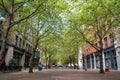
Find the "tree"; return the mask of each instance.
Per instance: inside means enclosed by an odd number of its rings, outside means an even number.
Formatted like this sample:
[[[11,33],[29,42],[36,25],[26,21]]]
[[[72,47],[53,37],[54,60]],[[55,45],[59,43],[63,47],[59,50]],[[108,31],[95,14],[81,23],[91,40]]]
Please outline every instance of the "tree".
[[[48,67],[49,69],[52,64],[57,64],[58,62],[58,57],[59,59],[58,55],[60,54],[57,54],[59,50],[59,43],[60,35],[59,37],[60,33],[58,32],[59,30],[58,28],[56,32],[55,28],[56,29],[54,26],[51,30],[51,34],[50,32],[49,36],[46,37],[42,40],[44,40],[41,44],[41,49],[42,47],[41,51],[42,50],[41,56],[42,54],[42,58],[43,64],[44,62],[46,66],[46,70]]]
[[[70,20],[72,26],[71,27],[75,30],[80,33],[80,34],[83,39],[87,43],[98,51],[99,55],[100,65],[100,73],[104,73],[102,57],[103,51],[103,44],[102,40],[104,39],[106,35],[113,33],[115,26],[116,28],[115,22],[116,24],[115,20],[111,14],[109,14],[108,10],[104,9],[103,6],[105,4],[104,1],[95,0],[97,1],[91,0],[87,0],[89,1],[81,1],[81,3],[76,5],[80,8],[73,8],[74,12],[71,11],[71,15],[69,19],[69,22]],[[95,45],[96,42],[99,42],[98,45]]]
[[[45,13],[41,15],[42,14],[35,15],[37,16],[33,18],[34,22],[33,20],[33,29],[30,31],[34,30],[34,29],[35,27],[35,31],[33,31],[32,35],[33,41],[33,43],[35,47],[34,47],[36,51],[37,46],[39,48],[41,48],[41,45],[45,43],[47,43],[47,41],[50,41],[55,39],[53,38],[57,38],[53,36],[55,31],[57,32],[54,34],[58,33],[57,30],[59,29],[61,22],[60,16],[59,15],[62,11],[61,7],[59,6],[61,5],[55,5],[59,3],[59,1],[57,0],[53,0],[53,2],[49,1],[48,2],[45,7],[47,9],[44,11]],[[46,45],[48,46],[42,46],[42,49],[45,53],[46,64],[47,66],[49,61],[50,62],[53,56],[53,54],[55,50],[52,50],[55,48],[51,48],[49,45],[53,42],[50,42]],[[31,65],[31,70],[30,68],[29,72],[33,72],[31,71],[32,69],[32,63]],[[33,58],[31,55],[31,57],[30,64]],[[60,10],[57,10],[58,8]],[[48,54],[49,52],[49,56]],[[57,6],[57,9],[56,8]]]
[[[29,29],[26,31],[33,33],[35,33],[35,35],[33,35],[26,33],[25,34],[29,36],[24,36],[24,38],[28,39],[32,37],[33,37],[33,43],[34,47],[33,54],[38,46],[39,48],[39,41],[45,37],[46,37],[48,33],[46,32],[52,27],[54,27],[51,25],[56,23],[55,19],[54,21],[53,19],[57,18],[57,20],[59,16],[58,16],[61,11],[64,7],[62,2],[57,0],[37,0],[31,1],[33,0],[29,0],[25,1],[27,0],[20,1],[16,0],[12,0],[9,2],[1,0],[0,4],[1,7],[4,11],[5,12],[8,19],[7,28],[6,26],[5,32],[6,32],[4,36],[3,34],[3,40],[1,49],[1,53],[0,54],[1,54],[0,59],[5,57],[4,50],[5,52],[6,43],[8,38],[10,34],[9,34],[11,29],[15,28],[15,25],[19,26],[16,24],[22,23],[20,24],[24,23],[27,24],[24,21],[26,20],[28,23],[28,24],[31,23],[30,26],[23,25],[24,27],[26,26],[26,29],[23,28],[24,30]],[[32,65],[33,53],[30,60],[30,65]],[[32,72],[32,66],[30,66],[31,68],[30,67],[30,72]],[[44,26],[40,27],[39,26],[39,22],[41,26],[42,25]],[[33,29],[33,31],[32,32],[29,30]],[[31,17],[34,20],[30,20]],[[30,21],[28,22],[27,20],[29,19]],[[37,26],[39,27],[36,27],[36,26],[37,23],[38,24]],[[3,13],[2,15],[4,16]],[[34,23],[35,25],[33,25]],[[38,14],[40,15],[37,15]]]
[[[55,57],[56,55],[56,51],[54,46],[56,46],[54,44],[50,45],[51,44],[44,44],[44,47],[42,44],[42,51],[41,56],[42,54],[41,58],[42,56],[42,62],[45,63],[46,69],[50,68],[53,63],[56,63]]]
[[[78,64],[78,51],[79,47],[81,47],[84,42],[81,40],[81,36],[77,33],[79,32],[77,32],[71,28],[69,27],[64,26],[62,32],[60,36],[61,36],[59,40],[61,42],[58,42],[59,44],[58,43],[59,47],[59,54],[58,54],[60,58],[59,60],[61,64],[66,65],[70,64],[74,64],[74,66],[77,62]]]
[[[10,34],[11,29],[13,29],[15,25],[20,23],[21,22],[34,16],[34,15],[42,10],[44,10],[43,5],[44,7],[44,5],[47,0],[43,1],[45,0],[39,0],[33,1],[29,0],[25,1],[27,0],[20,1],[16,0],[12,0],[8,2],[7,0],[0,0],[0,8],[3,10],[1,16],[4,17],[6,16],[7,19],[6,22],[7,20],[6,25],[7,23],[6,28],[4,24],[4,34],[2,36],[2,43],[0,53],[0,59],[4,59],[5,57],[5,51],[7,40]]]

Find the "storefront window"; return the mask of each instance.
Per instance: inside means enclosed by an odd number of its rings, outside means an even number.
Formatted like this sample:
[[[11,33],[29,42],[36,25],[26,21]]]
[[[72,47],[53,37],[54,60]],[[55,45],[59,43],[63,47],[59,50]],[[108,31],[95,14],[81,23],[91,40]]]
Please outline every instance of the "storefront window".
[[[16,34],[15,40],[15,44],[17,47],[18,43],[18,36]]]

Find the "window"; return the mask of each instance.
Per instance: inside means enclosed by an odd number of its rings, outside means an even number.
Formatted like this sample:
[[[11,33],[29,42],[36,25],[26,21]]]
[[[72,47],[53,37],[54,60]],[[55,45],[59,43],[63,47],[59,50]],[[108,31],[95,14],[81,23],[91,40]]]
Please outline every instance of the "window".
[[[105,47],[108,47],[108,41],[106,36],[104,39]]]
[[[2,34],[0,30],[0,39],[1,41]]]
[[[26,43],[26,48],[28,52],[28,43]]]
[[[110,36],[109,34],[111,45],[114,45],[114,38],[112,33]]]
[[[18,43],[18,36],[16,34],[15,40],[15,44],[17,47]]]
[[[25,42],[23,40],[22,44],[23,48],[25,46]]]
[[[20,49],[22,45],[22,39],[20,38],[19,45]]]
[[[31,45],[31,52],[33,52],[33,49]]]
[[[30,52],[30,45],[28,45],[28,52]]]

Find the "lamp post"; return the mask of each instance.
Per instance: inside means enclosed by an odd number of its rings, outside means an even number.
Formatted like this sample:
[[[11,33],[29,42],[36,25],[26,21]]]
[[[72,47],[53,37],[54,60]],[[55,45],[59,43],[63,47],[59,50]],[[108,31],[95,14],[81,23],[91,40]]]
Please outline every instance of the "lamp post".
[[[1,16],[0,17],[0,34],[2,31],[3,27],[3,23],[5,20],[5,18]]]
[[[3,31],[3,23],[5,20],[5,18],[0,15],[0,41],[3,34],[2,29]],[[2,52],[0,52],[0,59],[2,59]]]
[[[0,17],[0,33],[2,31],[3,27],[3,23],[5,20],[5,18],[1,16]]]
[[[34,55],[34,58],[37,59],[39,55],[39,51],[41,51],[37,48]]]
[[[34,57],[36,65],[38,65],[39,61],[39,54],[40,50],[37,48],[35,52]]]
[[[5,18],[4,18],[6,14],[6,12],[4,8],[3,8],[1,12],[0,19],[0,30],[2,30],[3,26],[2,25],[5,20]]]
[[[2,34],[3,27],[3,23],[5,20],[5,18],[0,15],[0,37],[1,39],[3,32]]]

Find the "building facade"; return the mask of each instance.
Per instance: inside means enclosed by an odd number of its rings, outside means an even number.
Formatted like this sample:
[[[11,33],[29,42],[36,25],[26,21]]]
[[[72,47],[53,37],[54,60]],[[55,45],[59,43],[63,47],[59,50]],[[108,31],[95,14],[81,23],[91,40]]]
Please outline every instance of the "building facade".
[[[115,45],[116,53],[117,65],[117,70],[119,70],[120,72],[120,28],[119,26],[116,30],[116,38]]]
[[[102,54],[103,62],[103,68],[106,69],[104,68],[108,67],[112,70],[120,70],[120,31],[119,33],[120,29],[119,31],[115,31],[117,32],[116,34],[116,38],[113,37],[113,34],[111,34],[107,36],[103,39],[103,47],[104,49]],[[82,50],[83,64],[83,68],[84,68],[86,64],[87,68],[94,69],[98,69],[100,65],[99,62],[100,62],[99,60],[98,53],[94,48],[87,44],[86,44],[84,48]],[[94,45],[98,45],[99,42],[98,42]]]
[[[21,35],[17,32],[16,31],[12,31],[10,35],[9,34],[9,39],[8,39],[6,48],[5,49],[5,60],[6,66],[9,66],[10,60],[13,59],[16,61],[16,66],[29,67],[29,61],[32,54],[34,54],[33,51],[34,46],[32,44],[30,40],[25,40],[22,35]],[[0,21],[0,47],[1,49],[2,39],[2,33],[5,32],[1,30],[5,27],[7,27],[7,22],[8,22],[6,13],[0,8],[0,14],[1,12],[0,19],[5,18],[6,18],[4,22],[2,21]],[[38,56],[36,57],[38,58],[34,57],[35,64],[36,63],[40,62],[39,61],[39,53],[37,51]]]
[[[15,65],[17,66],[21,66],[26,68],[29,67],[29,62],[30,58],[33,53],[33,48],[34,48],[30,41],[26,40],[24,40],[24,39],[21,35],[16,32],[13,33],[15,34],[12,34],[11,38],[14,40],[12,41],[11,42],[7,44],[6,50],[6,54],[5,59],[6,66],[9,66],[9,63],[11,59],[15,59],[17,64]],[[39,61],[39,52],[37,52],[37,57],[34,57],[34,60],[36,64],[35,64],[36,66]]]

